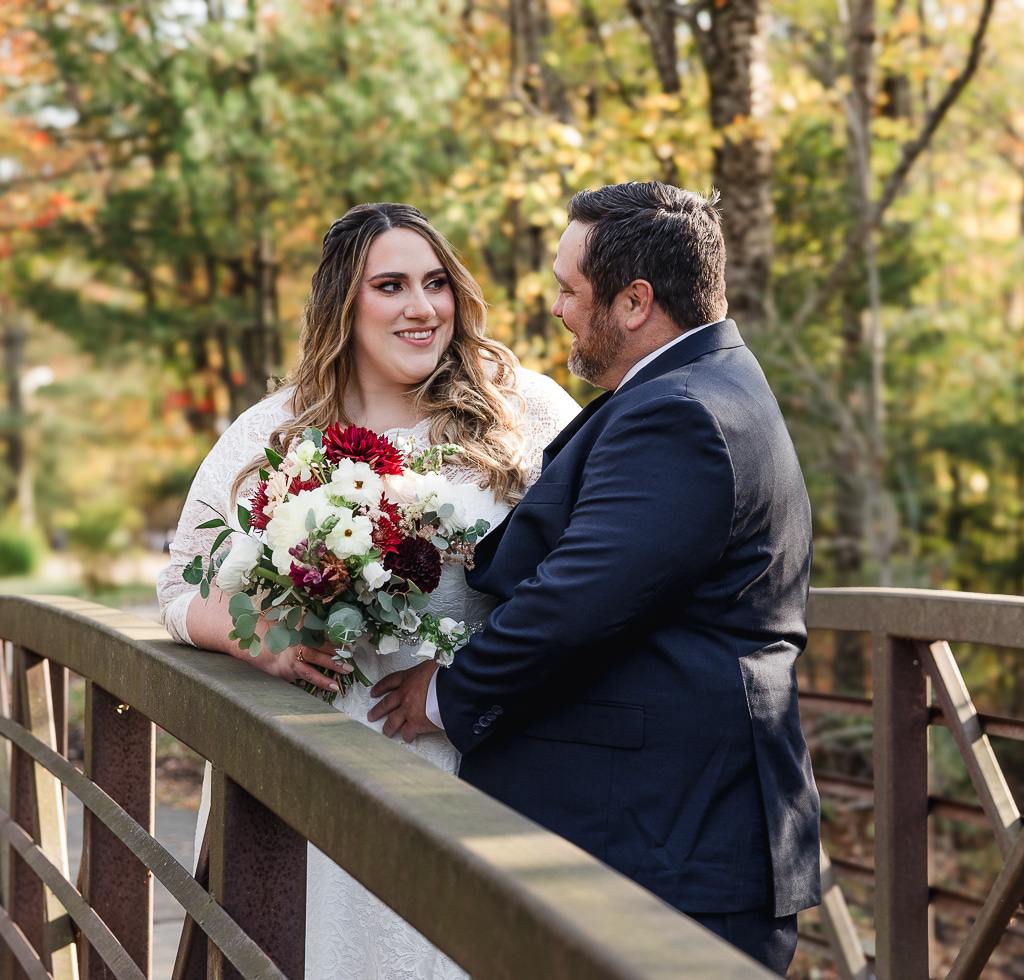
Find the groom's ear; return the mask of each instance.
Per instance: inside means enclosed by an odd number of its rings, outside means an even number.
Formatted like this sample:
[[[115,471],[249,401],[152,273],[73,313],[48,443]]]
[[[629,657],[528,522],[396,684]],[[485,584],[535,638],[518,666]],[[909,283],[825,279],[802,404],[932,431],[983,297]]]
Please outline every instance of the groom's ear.
[[[634,280],[625,287],[619,295],[624,315],[624,326],[631,331],[635,331],[648,321],[652,313],[654,306],[653,288],[650,283],[645,280]]]

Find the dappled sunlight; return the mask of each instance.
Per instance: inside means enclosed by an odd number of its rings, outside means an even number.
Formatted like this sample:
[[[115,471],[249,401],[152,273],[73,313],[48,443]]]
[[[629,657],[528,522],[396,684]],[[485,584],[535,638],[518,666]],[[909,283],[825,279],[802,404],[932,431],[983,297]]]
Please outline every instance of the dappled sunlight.
[[[538,829],[530,832],[463,837],[460,842],[463,847],[494,866],[509,871],[569,869],[581,869],[598,866],[596,860],[587,853],[552,833]]]

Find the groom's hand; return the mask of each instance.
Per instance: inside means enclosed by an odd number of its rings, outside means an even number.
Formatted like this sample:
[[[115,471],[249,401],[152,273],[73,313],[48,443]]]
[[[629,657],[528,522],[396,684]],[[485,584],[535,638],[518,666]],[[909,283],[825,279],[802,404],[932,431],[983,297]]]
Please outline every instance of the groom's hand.
[[[441,730],[427,718],[425,707],[430,680],[439,666],[435,661],[426,661],[413,667],[389,674],[372,687],[370,693],[373,698],[385,695],[368,713],[368,719],[373,722],[387,716],[383,731],[389,738],[400,732],[405,742],[411,742],[419,735]]]

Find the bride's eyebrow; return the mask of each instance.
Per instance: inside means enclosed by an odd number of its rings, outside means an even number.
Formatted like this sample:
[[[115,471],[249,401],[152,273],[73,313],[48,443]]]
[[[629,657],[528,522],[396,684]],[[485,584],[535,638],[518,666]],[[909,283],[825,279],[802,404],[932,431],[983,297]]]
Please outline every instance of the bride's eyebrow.
[[[405,272],[381,272],[368,277],[367,281],[372,282],[379,279],[394,279],[406,281],[410,278]],[[423,278],[427,279],[446,274],[446,270],[441,266],[424,274]]]

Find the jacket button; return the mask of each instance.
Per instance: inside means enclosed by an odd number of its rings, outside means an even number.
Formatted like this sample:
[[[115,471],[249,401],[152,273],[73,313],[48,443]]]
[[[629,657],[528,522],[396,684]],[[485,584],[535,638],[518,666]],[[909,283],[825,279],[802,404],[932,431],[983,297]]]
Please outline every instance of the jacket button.
[[[476,734],[481,734],[486,730],[483,726],[478,723],[473,726],[472,731]]]
[[[496,720],[499,714],[492,710],[485,713],[484,718],[490,723]]]
[[[494,705],[489,711],[496,715],[500,715],[504,712],[500,705]]]
[[[491,723],[491,719],[489,719],[486,715],[481,717],[479,720],[479,724],[484,727],[489,727]]]

